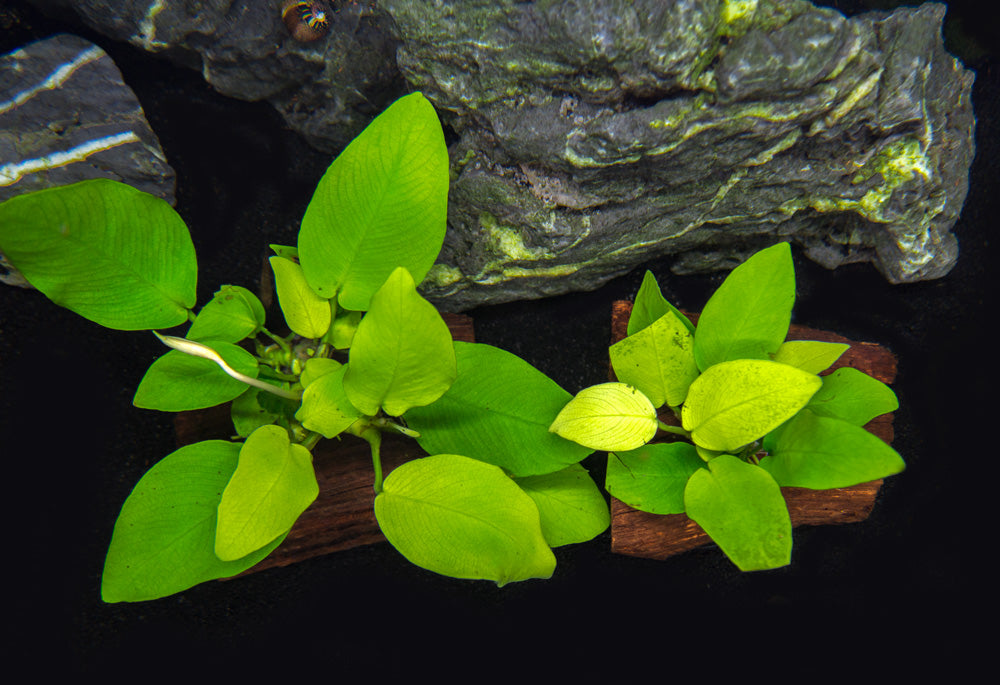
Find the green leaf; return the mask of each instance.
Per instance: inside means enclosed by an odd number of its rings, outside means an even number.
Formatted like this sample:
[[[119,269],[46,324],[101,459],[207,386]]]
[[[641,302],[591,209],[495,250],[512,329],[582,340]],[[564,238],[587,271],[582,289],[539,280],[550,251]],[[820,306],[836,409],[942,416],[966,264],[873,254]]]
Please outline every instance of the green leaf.
[[[699,369],[705,370],[718,363],[739,359],[767,359],[776,352],[787,335],[795,293],[794,269],[789,244],[780,243],[758,252],[732,271],[706,304],[699,318],[695,334],[695,354]]]
[[[32,285],[57,304],[103,326],[121,330],[168,328],[185,322],[196,299],[197,264],[193,244],[184,222],[166,201],[112,180],[97,179],[16,196],[0,205],[0,250]]]
[[[192,340],[202,341],[207,340],[219,340],[232,343],[238,342],[254,335],[264,326],[266,314],[262,303],[252,292],[240,286],[224,285],[200,311],[192,324],[185,337]]]
[[[365,414],[373,416],[381,409],[391,416],[400,416],[412,407],[429,404],[439,398],[454,382],[456,375],[456,359],[450,331],[436,309],[416,292],[414,280],[406,269],[400,267],[393,271],[389,278],[372,299],[370,311],[360,322],[350,351],[348,369],[344,379],[344,388],[352,404]]]
[[[790,365],[812,374],[818,374],[828,368],[835,362],[850,348],[850,344],[818,341],[785,341],[772,357],[774,361]]]
[[[516,478],[514,482],[533,500],[538,508],[543,536],[550,547],[555,547],[588,541],[605,531],[610,526],[610,514],[608,505],[596,484],[585,469],[580,464],[576,464],[553,473]]]
[[[549,429],[563,437],[595,450],[614,451],[635,449],[652,439],[659,427],[656,411],[649,399],[636,389],[623,383],[613,382],[592,386],[581,391],[561,410]]]
[[[691,433],[692,441],[709,450],[734,451],[763,436],[793,416],[805,405],[822,384],[820,377],[778,362],[763,360],[737,360],[718,364],[709,368],[691,384],[681,415],[683,427]]]
[[[542,373],[515,355],[498,348],[483,344],[454,342],[457,365],[457,378],[448,391],[432,404],[411,409],[406,415],[407,424],[420,433],[419,443],[427,453],[457,453],[499,466],[516,477],[551,472],[580,461],[593,451],[551,433],[547,428],[572,396]]]
[[[233,400],[230,410],[230,415],[237,435],[246,438],[261,426],[279,423],[283,417],[282,413],[274,412],[260,403],[262,390],[252,387],[248,387],[245,392]]]
[[[177,350],[171,350],[153,362],[140,382],[133,400],[135,407],[165,411],[182,411],[207,408],[233,400],[247,390],[246,384],[229,376],[214,361],[189,355]],[[219,341],[208,341],[203,343],[220,354],[230,367],[243,374],[254,377],[258,374],[257,360],[250,353],[235,345]]]
[[[375,498],[374,509],[380,528],[390,543],[414,564],[437,573],[458,578],[493,580],[499,585],[531,578],[549,578],[554,570],[556,560],[543,536],[538,510],[532,499],[497,467],[459,455],[437,455],[407,462],[395,469],[385,480],[383,491]]]
[[[899,405],[895,393],[884,383],[854,368],[843,367],[822,378],[823,385],[806,406],[816,415],[840,419],[858,426],[863,426],[876,417],[897,410]]]
[[[423,279],[439,253],[445,236],[449,174],[449,160],[441,126],[433,107],[419,92],[398,99],[347,146],[324,174],[304,215],[298,239],[299,258],[310,286],[320,295],[329,299],[336,295],[343,309],[367,311],[370,299],[396,266],[405,267],[418,283]]]
[[[143,601],[167,596],[206,581],[236,575],[255,565],[281,543],[282,537],[238,560],[221,561],[214,552],[218,505],[224,488],[237,467],[240,444],[213,440],[188,445],[168,455],[149,470],[137,484],[124,504],[115,526],[104,567],[101,591],[104,602]]]
[[[334,359],[323,357],[315,357],[306,360],[301,374],[299,379],[303,387],[306,388],[312,383],[324,375],[335,372],[343,366],[340,362]]]
[[[286,429],[276,426],[261,426],[246,440],[239,452],[238,464],[223,492],[218,505],[218,521],[214,547],[216,555],[225,562],[241,558],[270,543],[288,531],[299,517],[317,497],[319,491],[309,450],[301,445],[291,443]]]
[[[647,396],[656,408],[666,403],[673,407],[681,405],[686,397],[690,383],[700,374],[693,353],[693,336],[676,315],[669,311],[657,320],[638,332],[623,339],[610,347],[609,354],[614,371],[619,381],[633,386]]]
[[[778,485],[770,475],[760,467],[746,463],[731,455],[720,455],[690,477],[684,493],[685,510],[688,517],[697,522],[730,559],[743,571],[773,569],[790,563],[792,544],[792,529],[787,507]]]
[[[678,514],[684,512],[684,490],[690,476],[704,465],[694,446],[685,442],[648,444],[634,450],[609,453],[606,477],[606,488],[610,494],[635,509],[656,514]]]
[[[279,303],[289,328],[295,333],[306,338],[318,339],[324,335],[330,327],[332,314],[330,302],[316,294],[307,283],[301,266],[286,258],[274,255],[268,259],[275,275],[275,284]]]
[[[295,415],[306,429],[320,433],[327,438],[333,438],[348,428],[363,415],[350,401],[344,389],[344,378],[350,365],[345,365],[330,373],[325,374],[316,379],[307,386],[303,395],[301,407]]]
[[[270,244],[269,246],[272,251],[278,256],[286,258],[296,262],[298,262],[298,248],[295,246],[288,246],[276,244]]]
[[[336,349],[348,349],[352,346],[353,339],[364,312],[346,310],[338,307],[335,315],[330,330],[325,339],[330,344]]]
[[[653,273],[647,270],[634,302],[627,326],[627,335],[632,336],[656,321],[669,311],[673,313],[683,324],[690,333],[694,333],[695,328],[688,318],[662,296],[662,292]]]
[[[906,467],[899,454],[882,440],[863,428],[838,419],[818,416],[807,409],[801,412],[783,428],[774,445],[772,453],[761,460],[761,466],[769,472],[780,485],[818,489],[842,488],[879,479],[901,472]]]

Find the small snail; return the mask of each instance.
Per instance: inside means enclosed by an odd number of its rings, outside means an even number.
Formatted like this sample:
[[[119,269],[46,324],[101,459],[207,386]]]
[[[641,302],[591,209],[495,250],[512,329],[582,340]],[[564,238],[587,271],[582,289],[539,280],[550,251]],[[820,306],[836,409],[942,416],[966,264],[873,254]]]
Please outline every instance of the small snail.
[[[324,3],[316,1],[310,2],[299,0],[284,0],[282,7],[282,19],[294,39],[303,42],[315,41],[326,35],[330,28],[329,11]]]

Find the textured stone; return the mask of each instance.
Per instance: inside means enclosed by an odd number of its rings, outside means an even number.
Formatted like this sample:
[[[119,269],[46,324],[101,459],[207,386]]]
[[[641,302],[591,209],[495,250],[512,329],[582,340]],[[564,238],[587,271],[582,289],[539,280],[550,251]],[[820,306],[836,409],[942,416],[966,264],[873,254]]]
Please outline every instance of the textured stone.
[[[427,293],[458,307],[500,299],[538,296],[591,287],[657,256],[677,255],[673,270],[682,273],[726,267],[766,244],[787,238],[804,247],[807,255],[831,268],[847,262],[872,261],[893,283],[940,277],[955,264],[958,243],[950,232],[964,201],[973,153],[972,75],[944,51],[940,33],[945,7],[939,3],[849,18],[804,2],[597,2],[478,3],[463,14],[398,0],[381,3],[395,18],[401,40],[398,62],[407,80],[456,117],[452,122],[462,137],[452,150],[455,167],[448,244]]]
[[[63,33],[0,56],[0,202],[23,193],[95,178],[112,178],[174,203],[175,177],[133,91],[124,83],[118,68],[102,49],[81,38]],[[0,256],[0,280],[15,285],[26,285],[22,277]]]
[[[972,74],[944,50],[940,32],[946,6],[931,4],[851,17],[798,0],[541,0],[531,3],[500,0],[333,2],[333,28],[325,39],[301,44],[288,35],[275,0],[209,0],[190,13],[184,4],[119,0],[35,0],[39,5],[71,5],[97,29],[196,67],[221,92],[246,99],[268,98],[294,127],[321,149],[337,151],[389,102],[409,89],[420,89],[434,102],[453,135],[449,230],[444,252],[422,289],[445,309],[593,288],[647,260],[674,255],[677,273],[724,268],[766,244],[788,239],[803,247],[808,256],[830,267],[869,260],[893,283],[935,278],[947,273],[957,258],[957,242],[951,231],[964,201],[973,151]]]

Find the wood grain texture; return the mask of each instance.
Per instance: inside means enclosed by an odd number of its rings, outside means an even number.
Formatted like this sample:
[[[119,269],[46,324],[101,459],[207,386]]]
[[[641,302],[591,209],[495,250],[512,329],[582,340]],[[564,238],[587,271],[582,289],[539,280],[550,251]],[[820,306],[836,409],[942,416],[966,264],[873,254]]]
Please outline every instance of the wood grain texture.
[[[614,553],[647,558],[661,559],[710,543],[711,539],[698,525],[684,514],[658,515],[639,511],[612,497],[611,502],[611,548]],[[782,488],[788,507],[793,526],[842,524],[864,520],[871,513],[882,479],[846,488],[827,490],[811,490],[804,488]],[[850,348],[826,373],[845,366],[852,367],[890,385],[896,377],[897,359],[888,349],[872,343],[853,341],[837,334],[791,324],[787,340],[815,340],[850,344]],[[612,305],[612,344],[625,337],[632,302],[618,301]],[[864,427],[890,445],[893,439],[893,414],[886,414],[872,421]],[[668,408],[659,419],[675,426],[679,423]],[[694,323],[698,314],[685,313]],[[609,367],[609,377],[614,378],[613,371]]]
[[[373,510],[374,492],[372,488],[374,476],[370,450],[367,442],[347,434],[342,440],[323,440],[313,449],[314,465],[319,486],[319,496],[298,519],[283,543],[265,559],[244,574],[269,568],[285,566],[307,559],[385,540],[378,527]],[[202,440],[231,438],[234,430],[229,416],[229,404],[205,410],[178,413],[175,419],[175,431],[178,447]],[[384,433],[380,452],[384,475],[403,463],[426,455],[414,440]],[[474,323],[469,316],[447,313],[442,315],[455,340],[474,342]]]

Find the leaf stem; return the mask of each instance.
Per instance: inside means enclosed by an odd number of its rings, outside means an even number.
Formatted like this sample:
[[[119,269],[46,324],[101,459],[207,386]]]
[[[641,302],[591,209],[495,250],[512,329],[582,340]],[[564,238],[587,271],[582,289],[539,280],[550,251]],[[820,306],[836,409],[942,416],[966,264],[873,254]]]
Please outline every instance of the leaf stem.
[[[380,455],[381,433],[377,428],[371,428],[361,433],[361,437],[369,443],[371,450],[374,474],[374,479],[373,488],[377,496],[381,493],[383,488],[383,477],[381,460]]]
[[[262,326],[260,332],[265,335],[281,347],[284,352],[291,354],[291,345],[287,340],[274,334]]]
[[[420,438],[420,433],[416,431],[392,421],[385,417],[377,417],[371,420],[373,425],[380,429],[389,429],[411,438]]]
[[[682,427],[670,425],[658,420],[658,428],[663,431],[679,435],[685,437],[690,437],[690,432],[682,428]]]

